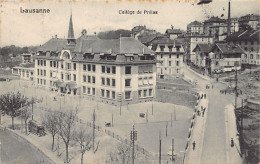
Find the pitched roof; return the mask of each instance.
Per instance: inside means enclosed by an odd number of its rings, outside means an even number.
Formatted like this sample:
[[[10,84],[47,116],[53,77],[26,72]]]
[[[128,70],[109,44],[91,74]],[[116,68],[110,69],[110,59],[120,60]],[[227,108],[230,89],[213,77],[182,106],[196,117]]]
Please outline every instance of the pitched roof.
[[[167,28],[166,33],[171,34],[181,34],[182,33],[180,29],[168,29]]]
[[[238,45],[231,44],[225,43],[217,43],[212,47],[211,51],[212,50],[216,47],[218,47],[220,51],[224,54],[228,54],[241,53],[245,53],[245,51]]]
[[[209,53],[211,51],[212,45],[210,44],[197,44],[195,48],[194,47],[193,52],[195,52],[197,48],[200,48],[200,51],[205,53]]]
[[[57,38],[52,38],[49,40],[37,49],[39,50],[37,51],[60,51],[66,48],[67,44],[67,39]]]
[[[214,17],[214,16],[208,19],[209,20],[204,21],[204,23],[215,22],[226,22],[226,20],[224,19],[218,18],[220,17]]]
[[[258,41],[259,43],[260,35],[260,30],[240,30],[240,31],[233,33],[228,37],[225,39],[228,41]]]
[[[146,34],[148,33],[144,34],[143,36],[143,34],[138,37],[138,40],[142,43],[144,44],[152,41],[157,38],[160,38],[165,37],[159,33],[153,34]]]
[[[77,43],[77,44],[74,50],[75,52],[79,52],[98,53],[110,53],[108,54],[115,53],[123,53],[121,54],[131,53],[135,54],[154,53],[153,51],[148,48],[139,41],[131,37],[122,37],[118,39],[108,40],[92,40],[82,39],[80,43]]]
[[[163,38],[156,40],[152,43],[155,44],[174,44],[175,42],[175,41],[169,38]]]
[[[188,26],[203,26],[203,24],[202,23],[197,21],[194,21],[190,23],[189,22]]]

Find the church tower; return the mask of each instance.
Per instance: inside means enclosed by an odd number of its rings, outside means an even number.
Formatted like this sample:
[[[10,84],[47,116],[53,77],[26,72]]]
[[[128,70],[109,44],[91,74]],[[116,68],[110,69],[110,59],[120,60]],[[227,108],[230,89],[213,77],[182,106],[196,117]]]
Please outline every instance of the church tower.
[[[70,17],[69,27],[67,41],[68,45],[75,45],[76,43],[76,39],[74,37],[73,23],[72,20],[72,13]]]

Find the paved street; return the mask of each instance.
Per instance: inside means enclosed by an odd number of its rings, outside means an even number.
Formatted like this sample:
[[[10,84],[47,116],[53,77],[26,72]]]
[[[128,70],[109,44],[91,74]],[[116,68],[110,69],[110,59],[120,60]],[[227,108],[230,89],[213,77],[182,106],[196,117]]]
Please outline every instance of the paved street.
[[[199,75],[193,71],[188,68],[187,67],[184,73],[186,74],[184,75],[197,81],[198,85],[197,87],[207,93],[209,100],[209,104],[206,123],[205,127],[203,145],[200,149],[202,149],[201,157],[198,160],[203,164],[223,164],[227,163],[228,158],[227,157],[228,152],[227,151],[229,147],[229,141],[230,139],[226,136],[230,136],[225,132],[231,129],[226,130],[225,121],[225,107],[235,101],[234,100],[234,95],[226,95],[220,94],[219,90],[225,87],[224,84],[218,83],[215,82],[215,79],[206,80],[203,75]],[[206,90],[205,85],[211,83],[215,88]],[[231,157],[232,159],[232,154]]]
[[[34,146],[29,143],[24,139],[15,135],[16,134],[11,134],[11,132],[0,130],[1,146],[1,163],[4,164],[34,164],[42,162],[46,162],[44,163],[50,162],[46,156],[42,153],[37,150]]]

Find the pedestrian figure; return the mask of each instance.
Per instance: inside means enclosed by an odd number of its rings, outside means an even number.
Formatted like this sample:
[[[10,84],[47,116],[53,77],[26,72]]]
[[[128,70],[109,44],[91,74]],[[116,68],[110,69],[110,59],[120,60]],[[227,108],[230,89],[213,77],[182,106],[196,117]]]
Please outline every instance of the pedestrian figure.
[[[231,147],[234,147],[234,142],[232,137],[231,140]]]
[[[202,111],[202,117],[204,117],[204,111]]]
[[[203,110],[203,106],[201,106],[201,110]]]
[[[197,110],[197,114],[199,117],[199,110]]]
[[[204,98],[206,98],[206,94],[204,94]]]
[[[226,96],[226,89],[224,92]]]
[[[195,140],[192,144],[193,146],[193,150],[195,150],[196,142],[195,144]]]
[[[203,99],[203,95],[202,93],[201,99]]]
[[[204,109],[204,113],[206,110],[206,106]]]
[[[199,117],[200,115],[200,111],[198,111]]]

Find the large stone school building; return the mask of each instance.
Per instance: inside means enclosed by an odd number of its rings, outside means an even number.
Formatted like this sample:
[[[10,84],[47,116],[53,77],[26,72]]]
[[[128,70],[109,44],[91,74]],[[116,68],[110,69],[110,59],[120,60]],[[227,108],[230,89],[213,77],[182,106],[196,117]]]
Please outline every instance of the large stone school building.
[[[107,40],[103,40],[96,37],[87,35],[87,31],[83,29],[81,36],[75,40],[72,19],[72,15],[71,15],[69,24],[68,37],[67,39],[61,39],[56,36],[52,38],[44,44],[40,46],[35,59],[35,84],[40,87],[43,87],[51,91],[66,94],[79,96],[106,103],[117,105],[121,104],[122,105],[147,101],[151,101],[155,97],[156,75],[156,62],[154,52],[132,37],[120,37],[119,39]]]

